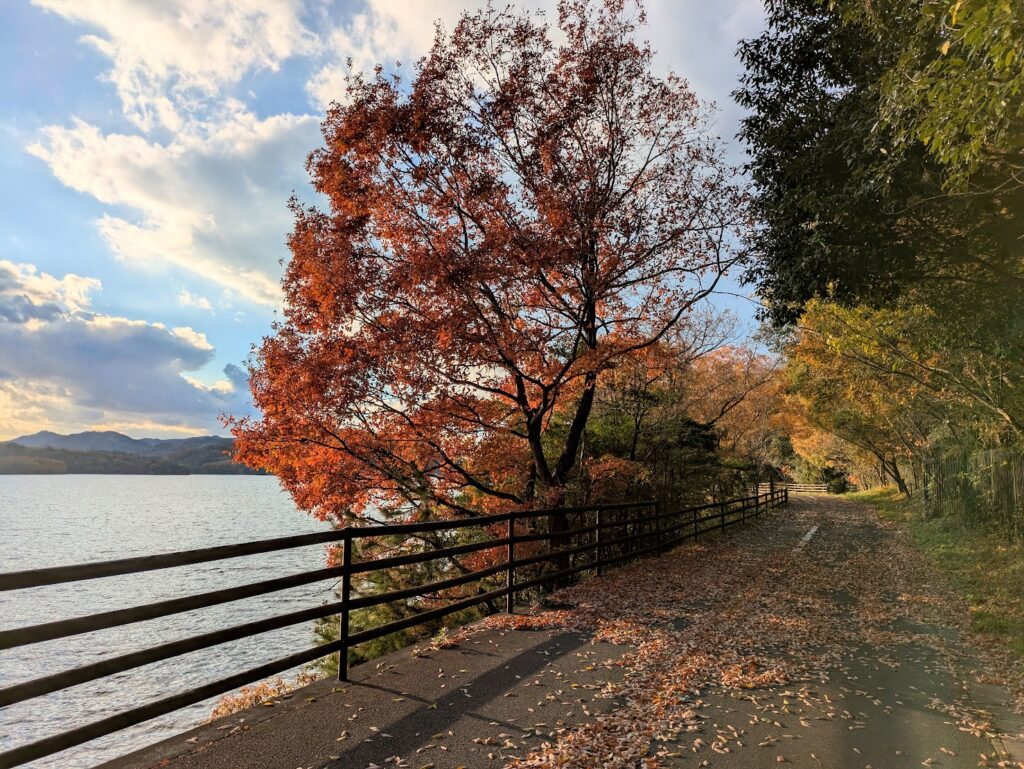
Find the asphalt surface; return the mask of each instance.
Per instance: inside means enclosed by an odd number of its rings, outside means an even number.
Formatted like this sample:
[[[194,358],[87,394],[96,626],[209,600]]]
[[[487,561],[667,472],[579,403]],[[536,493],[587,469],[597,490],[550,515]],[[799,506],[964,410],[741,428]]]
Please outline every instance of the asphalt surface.
[[[669,767],[705,766],[726,769],[766,769],[770,767],[888,769],[916,767],[1019,767],[1024,759],[1024,717],[1013,712],[1011,693],[1005,687],[979,682],[983,665],[952,625],[921,622],[902,616],[880,627],[889,636],[875,644],[840,645],[837,658],[828,665],[786,685],[750,691],[712,685],[702,693],[704,728],[677,741],[662,764]],[[789,528],[790,554],[813,562],[824,579],[788,584],[784,576],[771,592],[800,594],[803,603],[814,608],[806,614],[823,622],[860,622],[880,607],[900,607],[908,615],[914,597],[884,588],[880,593],[858,594],[855,588],[837,590],[828,578],[859,556],[880,563],[897,555],[890,552],[891,531],[877,525],[872,516],[838,519],[830,512],[845,501],[826,497],[796,496],[782,531]],[[767,563],[787,545],[785,535],[778,541],[765,540],[764,555]]]
[[[824,767],[872,767],[878,769],[928,766],[945,767],[977,767],[980,754],[993,755],[997,749],[988,738],[959,730],[948,715],[933,706],[936,701],[947,702],[960,694],[956,682],[947,676],[933,675],[913,662],[923,661],[929,652],[919,647],[904,647],[894,658],[887,655],[883,663],[870,647],[846,658],[827,681],[754,693],[714,690],[706,695],[708,722],[702,738],[707,745],[701,757],[709,760],[708,765],[725,769],[765,769],[782,765],[802,769],[820,769]],[[668,766],[692,766],[692,739],[680,745],[680,756],[666,762]],[[908,663],[893,668],[892,662]]]
[[[252,708],[104,765],[106,769],[138,769],[155,766],[182,769],[344,769],[377,765],[442,768],[500,766],[567,729],[617,705],[616,699],[600,696],[605,686],[622,678],[622,667],[616,664],[626,647],[594,642],[588,634],[555,630],[511,631],[485,630],[451,648],[414,653],[409,648],[352,669],[350,685],[327,679],[302,688],[272,706]]]
[[[688,562],[705,585],[728,582],[730,590],[698,596],[666,624],[685,649],[692,638],[698,652],[703,632],[717,619],[748,612],[762,623],[787,622],[826,630],[778,641],[778,655],[824,659],[825,663],[792,667],[803,672],[784,683],[749,689],[704,682],[690,700],[701,720],[668,743],[652,741],[651,754],[659,761],[636,766],[752,768],[768,767],[894,769],[913,767],[1024,767],[1024,719],[1012,713],[1010,692],[985,678],[984,663],[962,640],[959,628],[924,609],[933,594],[928,575],[901,576],[891,531],[852,503],[825,497],[795,497],[790,507],[718,536],[695,563],[686,546],[660,557]],[[255,707],[105,765],[106,769],[322,769],[499,767],[610,713],[630,710],[615,687],[624,679],[623,656],[632,648],[596,641],[587,633],[556,630],[483,630],[454,647],[418,655],[407,649],[352,670],[352,685],[321,680],[268,707]],[[643,581],[652,570],[642,562],[613,572],[613,579]],[[744,548],[744,573],[729,573],[729,549]],[[876,562],[879,574],[899,576],[891,586],[868,572]],[[863,626],[865,632],[841,633],[843,626]],[[773,654],[762,645],[751,653]]]

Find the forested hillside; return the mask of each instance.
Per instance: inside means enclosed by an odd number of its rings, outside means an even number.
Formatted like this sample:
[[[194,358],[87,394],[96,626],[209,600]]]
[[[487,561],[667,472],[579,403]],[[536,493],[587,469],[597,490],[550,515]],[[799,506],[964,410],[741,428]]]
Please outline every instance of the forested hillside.
[[[233,440],[214,436],[207,436],[185,439],[134,439],[115,432],[89,432],[66,436],[48,432],[44,432],[0,444],[0,474],[52,474],[73,473],[106,474],[250,474],[256,471],[232,461]]]

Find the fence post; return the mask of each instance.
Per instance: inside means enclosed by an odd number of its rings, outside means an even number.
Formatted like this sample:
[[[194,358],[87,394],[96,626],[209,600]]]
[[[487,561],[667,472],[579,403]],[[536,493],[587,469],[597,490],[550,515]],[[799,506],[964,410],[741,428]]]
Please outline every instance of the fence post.
[[[625,532],[626,540],[624,544],[626,554],[630,561],[635,549],[635,545],[637,525],[636,522],[635,509],[628,508],[624,511],[625,515]]]
[[[515,529],[515,517],[514,513],[510,513],[507,525],[507,537],[509,541],[507,545],[506,604],[506,612],[511,615],[514,611],[514,568],[515,548],[513,540]]]
[[[693,535],[695,542],[698,538],[699,534],[699,513],[697,509],[692,510],[693,524]]]
[[[719,511],[720,519],[720,529],[724,530],[725,526],[726,508],[727,503],[724,501],[720,503],[720,513]]]
[[[655,518],[654,523],[654,546],[660,549],[662,542],[662,531],[661,522],[662,504],[660,499],[655,501],[654,508],[654,514]]]
[[[339,640],[341,644],[338,663],[338,680],[343,681],[348,681],[349,623],[349,607],[351,588],[352,540],[351,529],[345,529],[343,539],[343,565],[341,583],[341,601],[342,605],[339,617]]]
[[[601,576],[604,570],[602,561],[604,557],[602,541],[603,511],[599,505],[596,509],[596,529],[595,534],[596,556],[597,561],[596,570],[597,575]]]

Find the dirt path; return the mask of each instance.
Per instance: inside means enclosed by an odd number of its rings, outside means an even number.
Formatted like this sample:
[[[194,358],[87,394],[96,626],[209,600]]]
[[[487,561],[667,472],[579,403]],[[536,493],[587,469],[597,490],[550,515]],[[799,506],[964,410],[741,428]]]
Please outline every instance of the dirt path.
[[[290,701],[246,711],[111,765],[118,767],[166,766],[175,769],[361,769],[365,767],[501,768],[721,767],[731,769],[789,766],[804,768],[1024,767],[1023,721],[1011,711],[1013,696],[960,640],[967,610],[913,549],[897,527],[879,522],[866,506],[834,497],[793,497],[791,504],[752,523],[586,581],[554,597],[568,607],[527,616],[497,615],[463,633],[456,647],[415,655],[409,649],[356,669],[351,687],[324,680],[296,692]]]

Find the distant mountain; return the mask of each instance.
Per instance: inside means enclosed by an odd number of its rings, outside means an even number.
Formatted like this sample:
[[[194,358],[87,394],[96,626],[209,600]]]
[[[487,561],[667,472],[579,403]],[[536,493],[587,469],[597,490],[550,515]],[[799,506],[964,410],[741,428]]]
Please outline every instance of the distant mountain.
[[[179,451],[211,446],[215,446],[229,452],[233,444],[232,439],[209,435],[189,438],[173,439],[142,438],[136,439],[114,431],[90,431],[67,435],[63,435],[48,431],[42,431],[37,433],[16,438],[9,442],[31,448],[42,448],[63,449],[75,451],[104,451],[163,457]]]
[[[216,436],[204,436],[180,439],[134,438],[112,431],[92,431],[63,436],[47,430],[0,443],[0,474],[46,473],[181,474],[255,474],[252,470],[231,460],[233,439]]]

